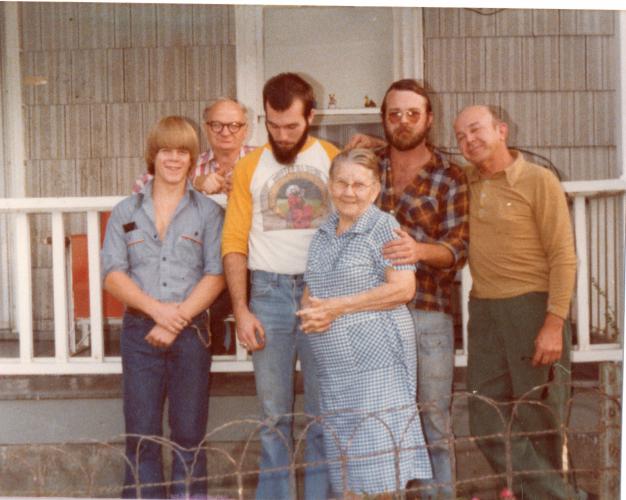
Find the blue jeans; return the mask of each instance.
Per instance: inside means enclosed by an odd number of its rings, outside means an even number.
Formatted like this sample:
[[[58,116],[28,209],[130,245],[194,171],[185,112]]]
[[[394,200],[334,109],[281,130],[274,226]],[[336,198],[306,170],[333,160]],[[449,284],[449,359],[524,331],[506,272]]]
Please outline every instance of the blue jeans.
[[[264,424],[260,432],[262,449],[261,453],[259,481],[255,497],[260,500],[279,500],[296,498],[294,472],[288,468],[293,461],[292,429],[294,420],[289,414],[293,412],[294,400],[294,370],[297,355],[300,360],[304,383],[304,411],[311,416],[319,415],[319,389],[312,351],[304,333],[300,330],[299,321],[295,314],[300,305],[304,284],[302,275],[285,275],[254,270],[251,274],[250,309],[263,325],[265,332],[265,348],[253,353],[253,357],[257,394],[261,404]],[[322,426],[314,422],[306,428],[304,460],[318,465],[306,467],[304,492],[306,500],[325,500],[329,495],[330,487],[325,461]],[[267,471],[276,468],[280,470]]]
[[[146,342],[144,338],[155,324],[151,319],[128,314],[124,315],[121,348],[123,372],[123,402],[126,434],[126,454],[127,458],[123,498],[167,498],[163,474],[160,437],[163,433],[162,424],[165,398],[169,399],[169,425],[171,430],[172,452],[172,485],[169,492],[172,497],[201,496],[206,495],[207,487],[206,480],[193,480],[207,475],[206,455],[204,448],[197,449],[205,437],[208,415],[208,397],[211,356],[207,347],[208,335],[205,325],[205,315],[196,316],[192,325],[184,329],[169,348],[163,349],[154,347]]]
[[[418,399],[424,431],[429,450],[433,471],[433,479],[423,481],[423,483],[440,484],[424,491],[424,498],[435,498],[450,499],[454,498],[449,441],[451,430],[450,409],[454,367],[454,333],[452,317],[444,312],[418,310],[410,308],[415,324],[418,359]]]

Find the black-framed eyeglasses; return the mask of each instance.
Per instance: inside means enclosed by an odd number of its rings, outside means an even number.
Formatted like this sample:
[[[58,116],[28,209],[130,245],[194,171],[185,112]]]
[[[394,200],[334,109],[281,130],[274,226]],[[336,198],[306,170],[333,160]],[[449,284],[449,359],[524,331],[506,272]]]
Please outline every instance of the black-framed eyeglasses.
[[[204,123],[208,125],[212,132],[217,133],[221,133],[224,127],[227,127],[228,131],[233,134],[238,132],[243,127],[247,124],[243,122],[234,122],[226,123],[218,121],[209,121]]]

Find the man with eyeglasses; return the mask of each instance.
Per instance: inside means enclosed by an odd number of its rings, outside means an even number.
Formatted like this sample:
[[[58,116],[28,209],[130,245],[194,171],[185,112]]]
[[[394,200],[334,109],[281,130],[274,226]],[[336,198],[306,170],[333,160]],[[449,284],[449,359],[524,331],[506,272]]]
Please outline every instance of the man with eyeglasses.
[[[467,181],[461,167],[451,162],[440,152],[428,143],[427,137],[433,121],[430,99],[425,89],[413,79],[403,79],[392,83],[382,100],[381,115],[387,144],[378,150],[382,189],[377,204],[383,209],[394,215],[402,227],[397,231],[398,239],[384,246],[383,255],[395,264],[414,264],[416,268],[417,288],[415,297],[409,305],[415,324],[418,355],[418,401],[433,468],[432,486],[422,492],[424,498],[455,498],[448,440],[450,436],[450,409],[454,364],[454,329],[451,300],[456,273],[466,262],[469,241]],[[371,147],[381,143],[366,136],[355,136],[346,147]]]
[[[268,143],[240,160],[235,169],[223,234],[223,260],[237,326],[237,337],[242,346],[252,352],[257,392],[262,409],[263,425],[260,431],[262,450],[256,498],[260,500],[294,499],[296,495],[293,472],[292,417],[294,398],[294,368],[298,356],[304,381],[304,411],[309,415],[319,415],[319,388],[311,348],[296,316],[302,297],[308,248],[314,233],[330,212],[330,203],[327,189],[328,173],[331,161],[338,152],[335,146],[308,135],[314,113],[315,97],[311,85],[295,73],[282,73],[267,81],[262,92]],[[328,499],[329,485],[324,453],[322,425],[310,421],[306,429],[304,458],[306,462],[304,495],[307,500]],[[249,305],[246,286],[246,269],[250,270],[251,285]]]
[[[243,144],[248,132],[246,107],[234,99],[225,97],[218,99],[203,110],[203,127],[210,148],[199,155],[195,167],[190,170],[190,179],[195,189],[202,192],[225,209],[232,184],[232,173],[234,166],[238,160],[254,149],[254,147]],[[233,313],[228,291],[224,290],[211,306],[210,317],[210,325],[212,353],[217,355],[235,351],[227,338],[225,319]],[[140,193],[152,176],[147,171],[134,182],[133,193]]]
[[[236,162],[255,148],[243,144],[247,134],[247,112],[245,107],[235,99],[229,98],[220,98],[203,110],[203,128],[210,148],[199,156],[195,167],[190,174],[193,185],[197,190],[201,191],[225,208],[227,203],[227,196],[231,188],[232,171]],[[133,188],[133,192],[137,193],[142,191],[144,186],[152,176],[146,172],[137,179]]]

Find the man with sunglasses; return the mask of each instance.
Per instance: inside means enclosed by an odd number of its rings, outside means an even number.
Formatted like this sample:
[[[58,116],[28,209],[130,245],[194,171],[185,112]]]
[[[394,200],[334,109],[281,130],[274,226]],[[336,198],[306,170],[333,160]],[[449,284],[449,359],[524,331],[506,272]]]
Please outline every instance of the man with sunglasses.
[[[190,179],[195,189],[202,192],[225,209],[228,195],[231,189],[232,172],[236,162],[255,147],[242,144],[247,137],[247,112],[245,107],[235,99],[223,97],[218,99],[203,110],[203,127],[210,148],[199,155],[195,167],[190,172]],[[211,306],[210,317],[210,326],[212,349],[212,354],[223,354],[232,350],[234,346],[227,342],[225,319],[233,312],[228,291],[224,290]],[[147,171],[134,182],[133,193],[141,193],[145,184],[153,177]]]
[[[417,287],[416,294],[409,307],[414,319],[418,353],[418,401],[433,468],[432,486],[422,492],[424,498],[454,498],[450,453],[448,441],[450,434],[450,409],[454,362],[454,327],[452,317],[451,297],[456,274],[466,261],[469,241],[467,181],[461,167],[451,162],[436,149],[429,144],[427,138],[433,119],[431,104],[426,90],[413,79],[403,79],[392,83],[382,100],[381,115],[387,144],[378,151],[382,188],[378,201],[379,207],[395,216],[402,228],[397,231],[398,239],[385,245],[382,255],[396,264],[414,264],[416,268]],[[355,136],[347,147],[371,147],[381,143],[366,136]]]

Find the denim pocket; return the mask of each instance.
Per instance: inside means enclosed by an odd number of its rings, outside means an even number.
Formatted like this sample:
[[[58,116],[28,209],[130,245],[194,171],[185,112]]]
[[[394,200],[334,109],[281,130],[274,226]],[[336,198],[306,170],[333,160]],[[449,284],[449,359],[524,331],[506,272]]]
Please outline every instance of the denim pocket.
[[[255,273],[251,273],[251,287],[250,292],[251,298],[255,298],[260,297],[267,296],[271,294],[274,286],[271,280],[264,276],[260,276]]]

